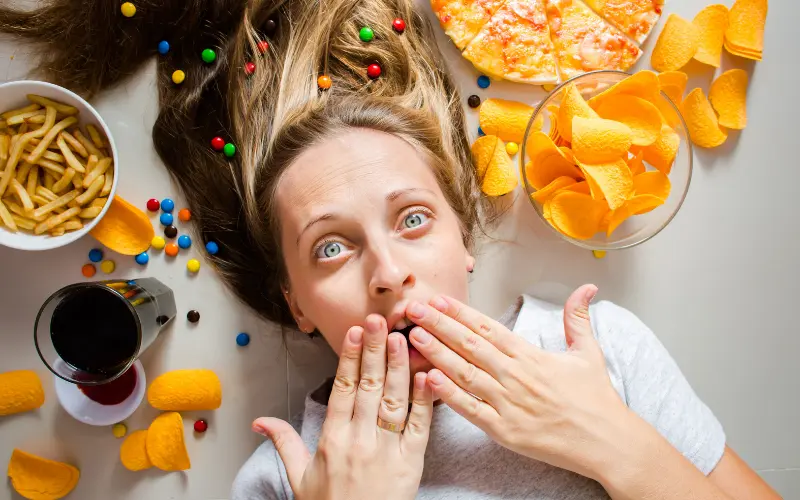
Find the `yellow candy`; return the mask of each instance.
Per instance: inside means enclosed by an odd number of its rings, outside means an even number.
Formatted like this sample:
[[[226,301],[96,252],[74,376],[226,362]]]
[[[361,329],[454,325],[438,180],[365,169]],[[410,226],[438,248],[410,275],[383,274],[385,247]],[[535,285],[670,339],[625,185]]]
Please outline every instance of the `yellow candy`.
[[[124,16],[129,18],[134,16],[136,13],[136,8],[134,4],[130,2],[126,2],[121,5],[121,11]]]
[[[8,473],[13,487],[23,498],[39,500],[55,500],[65,497],[75,488],[80,476],[80,471],[71,465],[46,459],[14,449],[12,452],[8,467]]]
[[[189,272],[196,273],[199,271],[200,267],[200,262],[196,259],[190,259],[187,263],[187,268]]]
[[[115,424],[112,428],[112,431],[113,435],[117,438],[121,438],[125,436],[127,433],[127,428],[125,424],[123,423],[117,423],[119,424]]]
[[[596,250],[591,251],[596,259],[601,259],[606,257],[606,251]]]
[[[166,411],[188,411],[215,410],[221,406],[222,398],[222,389],[220,381],[216,374],[211,370],[205,369],[184,369],[170,371],[159,376],[152,382],[147,392],[148,402],[155,408]]]
[[[37,374],[30,370],[20,370],[0,374],[0,416],[9,415],[36,409],[42,406],[45,400],[45,397],[41,382]]]
[[[104,273],[109,274],[113,273],[115,269],[115,262],[111,260],[106,260],[101,263],[101,269]]]
[[[506,152],[511,156],[515,155],[518,152],[519,148],[518,144],[514,142],[510,142],[506,144]]]
[[[155,236],[151,241],[151,247],[160,250],[164,248],[166,244],[166,242],[164,238],[159,236]]]
[[[172,81],[176,84],[182,84],[185,79],[185,75],[184,71],[180,70],[176,70],[172,75]]]

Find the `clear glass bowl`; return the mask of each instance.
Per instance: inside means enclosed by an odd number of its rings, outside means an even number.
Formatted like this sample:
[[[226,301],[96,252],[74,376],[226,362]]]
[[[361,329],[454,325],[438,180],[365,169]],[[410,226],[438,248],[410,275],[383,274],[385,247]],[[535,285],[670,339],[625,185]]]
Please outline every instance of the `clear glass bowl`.
[[[565,82],[553,90],[547,98],[540,103],[529,121],[519,156],[520,168],[524,186],[529,200],[540,218],[548,227],[562,238],[578,246],[592,250],[616,250],[632,247],[650,239],[664,229],[675,216],[682,205],[688,191],[692,174],[693,164],[692,146],[684,120],[675,104],[662,91],[661,96],[667,103],[668,108],[674,110],[678,118],[675,130],[680,138],[680,146],[669,176],[672,188],[669,196],[665,203],[649,213],[632,216],[619,226],[609,238],[602,232],[597,233],[590,239],[580,240],[567,236],[556,229],[544,218],[542,205],[532,199],[530,195],[537,191],[528,182],[525,166],[528,160],[525,146],[533,124],[541,114],[545,114],[541,130],[546,134],[550,131],[551,123],[547,116],[547,105],[561,105],[561,88],[573,82],[586,100],[628,77],[629,73],[618,71],[603,70],[580,75]],[[649,165],[647,170],[654,170]]]

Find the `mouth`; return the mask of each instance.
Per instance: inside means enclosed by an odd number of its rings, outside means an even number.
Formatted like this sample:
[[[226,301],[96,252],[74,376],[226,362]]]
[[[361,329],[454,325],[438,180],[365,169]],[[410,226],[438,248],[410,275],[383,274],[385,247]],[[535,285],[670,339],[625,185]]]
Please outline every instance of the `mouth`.
[[[404,317],[397,322],[392,329],[392,331],[402,334],[408,340],[411,330],[417,325],[409,319]]]

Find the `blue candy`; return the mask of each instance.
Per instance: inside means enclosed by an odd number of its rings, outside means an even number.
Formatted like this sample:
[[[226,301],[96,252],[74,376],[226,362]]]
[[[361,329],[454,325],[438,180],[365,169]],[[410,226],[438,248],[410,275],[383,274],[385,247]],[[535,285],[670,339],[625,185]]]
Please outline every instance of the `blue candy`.
[[[160,223],[165,226],[171,226],[173,222],[174,218],[172,214],[168,212],[165,212],[161,214],[160,219]]]
[[[205,247],[207,251],[210,255],[216,255],[219,251],[219,247],[217,243],[213,241],[208,241],[210,242],[207,242]]]
[[[179,247],[183,249],[187,249],[191,247],[192,242],[190,237],[187,235],[181,235],[178,239],[177,243]]]
[[[250,342],[250,338],[249,334],[242,332],[237,335],[236,340],[237,345],[242,346],[247,346]]]
[[[165,40],[162,41],[158,43],[158,52],[162,55],[166,55],[169,51],[170,47],[169,43]]]
[[[137,284],[135,280],[131,280],[127,282],[127,285],[131,286],[135,286]]]
[[[172,212],[174,208],[175,204],[173,200],[168,198],[166,198],[161,201],[161,207],[162,211],[167,212]]]
[[[485,133],[479,125],[478,130],[478,136],[480,137],[486,135]]]
[[[145,252],[142,253],[137,255],[136,254],[135,259],[136,263],[141,265],[145,265],[148,263],[149,259],[149,255]]]
[[[98,249],[94,249],[90,250],[88,256],[90,261],[93,262],[100,262],[103,258],[103,254],[102,250]]]
[[[490,77],[484,76],[486,75],[482,75],[477,78],[477,83],[480,88],[485,89],[489,87],[491,82],[489,78]]]

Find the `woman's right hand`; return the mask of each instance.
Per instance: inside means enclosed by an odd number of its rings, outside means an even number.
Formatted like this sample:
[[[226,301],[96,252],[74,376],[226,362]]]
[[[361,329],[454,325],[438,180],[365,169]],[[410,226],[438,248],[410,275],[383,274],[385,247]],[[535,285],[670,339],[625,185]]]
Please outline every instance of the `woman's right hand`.
[[[405,337],[398,333],[388,334],[386,320],[380,315],[369,315],[363,327],[351,327],[346,337],[316,453],[312,456],[300,437],[288,422],[273,418],[258,418],[252,428],[272,440],[285,466],[291,487],[298,500],[349,499],[410,499],[415,498],[420,482],[432,415],[432,393],[426,381],[427,373],[417,373],[414,380],[413,405],[408,415],[410,377],[408,351]],[[409,416],[405,431],[398,432],[379,427],[378,420],[401,429]]]

